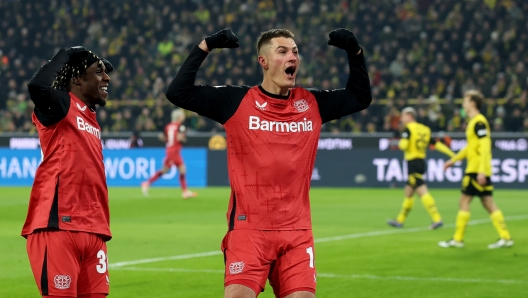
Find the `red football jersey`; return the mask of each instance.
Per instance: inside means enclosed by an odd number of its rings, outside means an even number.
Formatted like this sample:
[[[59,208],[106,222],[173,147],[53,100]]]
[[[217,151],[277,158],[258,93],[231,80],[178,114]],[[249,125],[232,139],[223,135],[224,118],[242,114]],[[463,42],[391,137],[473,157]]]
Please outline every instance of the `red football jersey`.
[[[170,154],[179,153],[182,147],[182,143],[178,140],[178,134],[186,132],[185,131],[185,126],[178,122],[169,122],[165,127],[164,133],[166,138],[166,148],[167,154]]]
[[[46,127],[38,119],[33,112],[33,122],[38,131],[41,145],[43,159],[36,172],[30,198],[27,217],[22,232],[22,236],[27,236],[37,229],[46,228],[56,228],[62,230],[82,231],[102,235],[106,240],[110,239],[108,193],[102,151],[100,128],[96,119],[96,113],[92,111],[80,100],[70,93],[70,106],[65,117],[57,123]]]
[[[311,177],[316,155],[318,141],[322,122],[317,102],[313,94],[300,87],[290,89],[290,97],[285,100],[269,97],[255,86],[248,91],[233,116],[224,124],[228,143],[228,169],[232,191],[227,216],[230,229],[290,230],[311,229],[311,222],[309,196]]]

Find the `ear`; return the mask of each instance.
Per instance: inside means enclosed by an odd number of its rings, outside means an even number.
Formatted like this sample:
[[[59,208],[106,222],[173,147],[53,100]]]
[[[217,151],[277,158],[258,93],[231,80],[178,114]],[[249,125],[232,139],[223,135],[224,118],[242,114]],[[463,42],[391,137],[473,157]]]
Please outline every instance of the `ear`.
[[[264,70],[267,70],[269,68],[268,61],[267,57],[263,56],[264,55],[259,55],[258,57],[258,61],[261,66]]]
[[[73,78],[72,77],[71,81],[73,84],[74,85],[80,85],[80,76],[78,76]]]

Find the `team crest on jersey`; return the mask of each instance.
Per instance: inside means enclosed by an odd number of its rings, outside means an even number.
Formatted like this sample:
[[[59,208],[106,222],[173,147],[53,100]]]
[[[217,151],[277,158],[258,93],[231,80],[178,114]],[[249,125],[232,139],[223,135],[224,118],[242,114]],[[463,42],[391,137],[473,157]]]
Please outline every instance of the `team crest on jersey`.
[[[77,106],[80,111],[84,112],[86,110],[87,106],[81,107],[82,106],[78,103],[76,103]]]
[[[60,290],[71,288],[70,287],[71,281],[71,277],[68,275],[56,275],[54,278],[55,289],[56,288]]]
[[[230,264],[229,268],[230,274],[238,274],[242,272],[244,268],[244,262],[242,261],[238,262],[234,262]]]
[[[308,102],[304,99],[300,99],[302,100],[295,101],[293,104],[293,105],[299,113],[300,112],[304,112],[308,110],[309,108]]]
[[[261,110],[266,110],[267,102],[265,102],[262,104],[261,104],[257,101],[255,101],[256,105],[257,108]]]

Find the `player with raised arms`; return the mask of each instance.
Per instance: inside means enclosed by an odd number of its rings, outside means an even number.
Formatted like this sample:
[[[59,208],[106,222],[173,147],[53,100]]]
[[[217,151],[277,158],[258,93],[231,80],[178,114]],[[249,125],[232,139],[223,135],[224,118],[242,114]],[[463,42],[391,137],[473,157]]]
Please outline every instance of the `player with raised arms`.
[[[166,95],[169,101],[180,107],[196,112],[224,125],[227,139],[228,174],[230,179],[231,191],[227,215],[228,229],[221,246],[225,259],[224,297],[256,297],[263,289],[268,278],[276,297],[299,298],[315,297],[316,283],[315,254],[310,211],[309,190],[321,127],[323,123],[360,111],[368,107],[372,99],[369,80],[362,49],[353,33],[346,29],[336,29],[329,34],[328,44],[346,51],[350,73],[345,88],[333,90],[306,89],[294,86],[301,60],[293,33],[285,29],[272,29],[262,33],[257,40],[256,46],[258,62],[263,70],[263,80],[259,86],[223,86],[193,85],[200,65],[214,48],[239,48],[238,39],[230,29],[224,29],[206,38],[198,45],[194,47],[168,88]]]
[[[27,216],[21,235],[27,238],[27,252],[35,280],[42,296],[49,297],[103,298],[109,293],[109,283],[106,241],[111,239],[108,195],[101,143],[101,131],[96,118],[96,105],[105,106],[108,95],[109,74],[114,68],[107,60],[100,58],[83,47],[73,47],[67,50],[62,49],[47,63],[38,70],[28,83],[28,91],[35,106],[32,118],[38,132],[42,153],[42,162],[37,169],[30,196]]]

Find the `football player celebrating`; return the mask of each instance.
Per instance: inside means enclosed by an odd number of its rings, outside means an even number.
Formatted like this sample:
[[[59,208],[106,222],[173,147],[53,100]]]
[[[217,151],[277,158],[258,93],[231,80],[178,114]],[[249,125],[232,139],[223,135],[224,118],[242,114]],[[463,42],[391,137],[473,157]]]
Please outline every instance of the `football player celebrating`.
[[[310,212],[309,192],[311,175],[314,164],[321,127],[323,123],[360,111],[368,107],[371,101],[370,85],[362,49],[353,33],[346,29],[336,29],[329,34],[328,44],[346,50],[350,72],[346,87],[342,89],[330,90],[306,89],[294,85],[301,61],[293,33],[284,29],[274,29],[264,32],[258,37],[256,45],[258,61],[263,71],[263,82],[257,86],[222,86],[194,85],[197,71],[210,52],[216,48],[239,48],[238,39],[230,29],[224,29],[206,38],[192,50],[168,88],[166,95],[169,101],[176,105],[212,119],[224,125],[227,138],[228,171],[231,187],[231,192],[227,215],[228,231],[221,244],[225,259],[224,297],[256,297],[264,288],[268,277],[276,297],[314,298],[316,285],[315,254]]]

